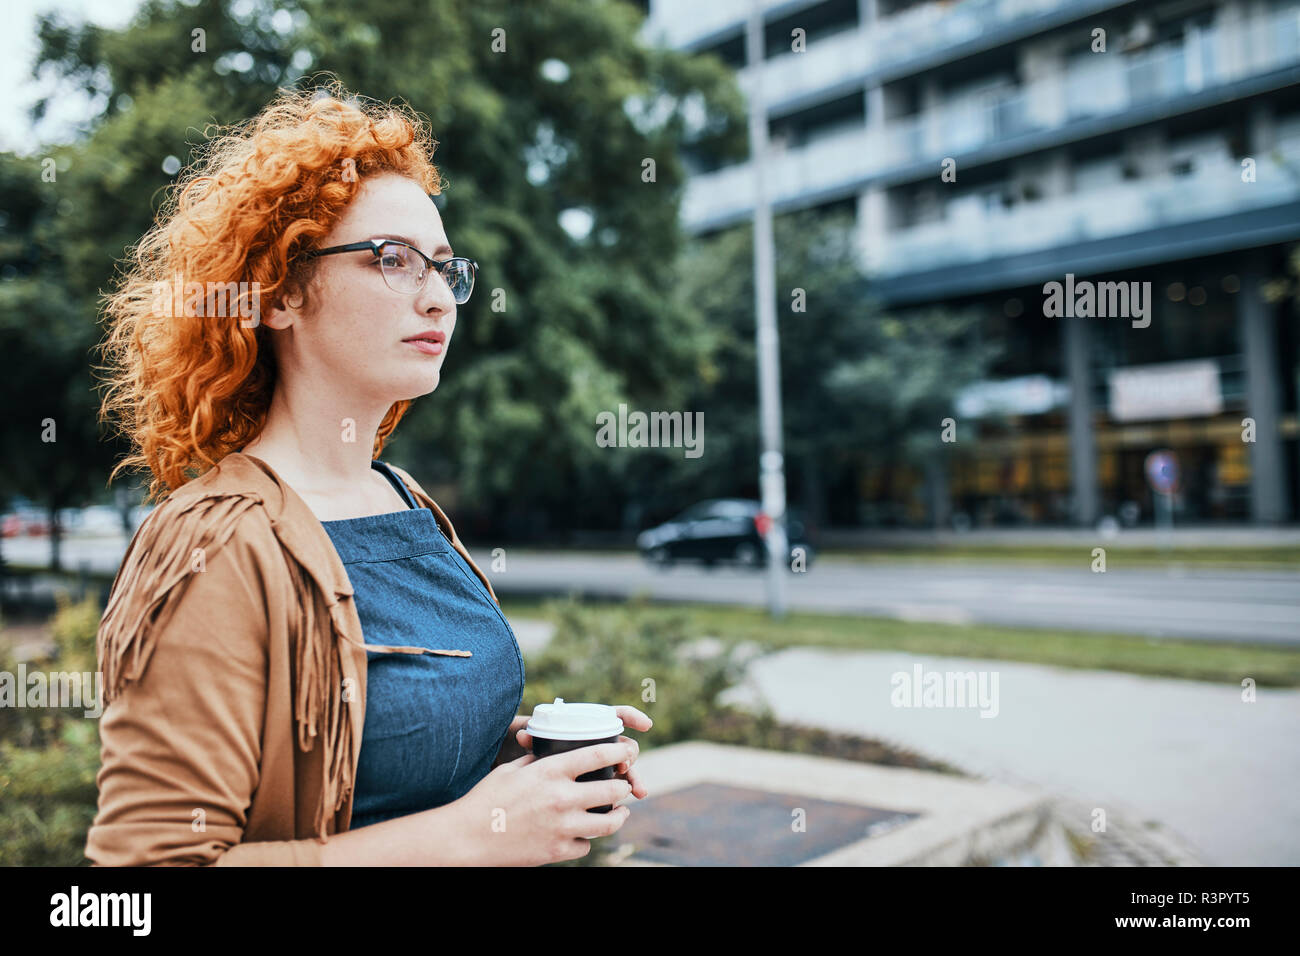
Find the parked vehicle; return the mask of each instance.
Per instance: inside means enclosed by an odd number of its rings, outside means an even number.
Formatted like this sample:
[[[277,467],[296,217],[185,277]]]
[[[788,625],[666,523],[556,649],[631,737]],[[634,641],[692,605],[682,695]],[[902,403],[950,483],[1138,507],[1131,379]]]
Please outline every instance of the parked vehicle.
[[[31,535],[47,535],[50,531],[50,525],[48,513],[37,509],[25,507],[20,507],[0,517],[0,532],[5,537],[13,537]]]
[[[709,566],[722,561],[748,567],[764,567],[767,562],[767,548],[760,529],[764,519],[759,502],[747,499],[710,499],[691,506],[670,521],[642,532],[637,539],[638,552],[653,566],[666,567],[680,560],[697,561]],[[804,522],[798,512],[787,510],[786,531],[790,553],[787,564],[795,559],[801,548],[805,567],[811,567],[815,549],[807,539]]]

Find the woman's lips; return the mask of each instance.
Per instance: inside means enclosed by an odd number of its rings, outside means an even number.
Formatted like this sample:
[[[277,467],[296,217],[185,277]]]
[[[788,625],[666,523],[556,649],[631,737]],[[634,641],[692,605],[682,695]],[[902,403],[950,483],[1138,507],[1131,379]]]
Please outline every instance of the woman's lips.
[[[429,339],[411,339],[405,341],[425,354],[436,355],[441,354],[443,350],[443,344]]]

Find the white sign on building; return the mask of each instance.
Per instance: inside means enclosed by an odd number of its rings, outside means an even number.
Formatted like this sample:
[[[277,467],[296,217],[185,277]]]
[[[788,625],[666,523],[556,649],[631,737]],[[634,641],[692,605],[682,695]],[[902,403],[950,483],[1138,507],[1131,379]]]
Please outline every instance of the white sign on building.
[[[1133,366],[1111,370],[1109,374],[1110,414],[1115,421],[1128,421],[1208,416],[1219,413],[1223,407],[1218,365],[1212,359],[1141,366]]]
[[[996,415],[1017,415],[1040,414],[1064,404],[1068,399],[1068,386],[1043,375],[1031,375],[1012,379],[979,381],[968,386],[957,395],[955,404],[958,414],[964,418],[978,418]]]

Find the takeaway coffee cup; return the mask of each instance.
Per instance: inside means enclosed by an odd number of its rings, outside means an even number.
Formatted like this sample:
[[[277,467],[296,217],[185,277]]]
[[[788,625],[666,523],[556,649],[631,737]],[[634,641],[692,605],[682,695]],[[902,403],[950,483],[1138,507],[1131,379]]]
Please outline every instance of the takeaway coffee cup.
[[[532,748],[535,756],[540,758],[598,744],[617,742],[625,728],[614,707],[593,703],[568,703],[557,697],[553,703],[537,705],[525,729],[533,738]],[[612,765],[576,776],[578,782],[614,779],[616,768]],[[600,807],[588,808],[590,812],[607,813],[612,810],[612,803]]]

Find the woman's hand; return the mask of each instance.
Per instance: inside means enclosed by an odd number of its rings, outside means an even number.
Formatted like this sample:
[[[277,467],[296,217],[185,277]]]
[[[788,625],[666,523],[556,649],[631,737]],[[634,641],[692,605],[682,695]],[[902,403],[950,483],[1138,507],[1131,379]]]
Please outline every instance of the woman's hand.
[[[629,795],[630,787],[626,780],[576,781],[578,776],[632,757],[632,750],[626,744],[606,743],[540,759],[530,753],[495,768],[464,796],[450,804],[414,815],[414,842],[445,838],[445,829],[440,833],[423,822],[441,813],[462,842],[462,848],[452,854],[457,863],[488,866],[511,865],[535,866],[580,858],[589,854],[592,840],[611,835],[624,825],[631,812],[626,805],[615,805],[610,813],[600,814],[589,811],[590,805],[617,804]]]
[[[635,739],[620,735],[617,739],[619,743],[627,745],[631,750],[631,756],[626,760],[617,764],[616,768],[615,779],[626,780],[632,788],[632,795],[639,800],[648,797],[648,791],[638,774],[631,767],[639,755],[639,745]],[[632,706],[621,705],[614,708],[626,728],[645,732],[652,728],[653,722],[647,715]],[[532,736],[524,728],[530,718],[523,716],[517,716],[511,725],[515,741],[522,752],[532,753]],[[504,746],[501,753],[506,753]]]

